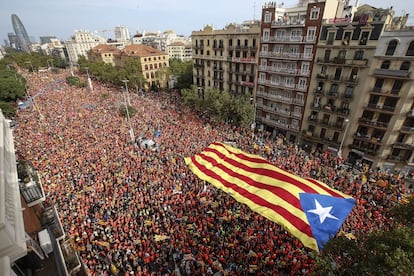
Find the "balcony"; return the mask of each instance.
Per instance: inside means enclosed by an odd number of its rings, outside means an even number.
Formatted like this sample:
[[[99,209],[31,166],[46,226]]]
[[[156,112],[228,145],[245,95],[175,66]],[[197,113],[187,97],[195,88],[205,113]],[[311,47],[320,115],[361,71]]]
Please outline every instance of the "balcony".
[[[279,52],[261,51],[260,53],[260,57],[267,58],[286,59],[299,60],[297,59],[311,60],[312,58],[312,54],[304,53],[289,53]]]
[[[351,93],[342,93],[341,95],[341,99],[351,101],[353,98],[353,94]]]
[[[22,194],[26,202],[28,207],[31,207],[44,202],[46,198],[38,173],[33,169],[32,165],[22,160],[21,159],[18,163],[17,167],[19,182],[20,193]]]
[[[260,71],[268,72],[272,72],[277,73],[284,75],[292,75],[297,76],[295,75],[304,76],[309,76],[310,72],[309,70],[294,69],[285,67],[264,66],[263,66],[262,65],[258,67]]]
[[[298,86],[292,83],[276,82],[268,80],[264,80],[258,79],[258,84],[274,87],[283,89],[296,90],[303,90],[296,87]]]
[[[246,63],[253,64],[257,63],[256,58],[254,57],[234,57],[230,60],[233,62]]]
[[[318,79],[327,80],[329,77],[329,75],[325,74],[317,74],[316,77]]]
[[[410,133],[414,133],[414,127],[408,126],[404,126],[401,128],[401,132]]]
[[[289,117],[291,114],[291,112],[285,108],[280,108],[267,106],[259,103],[257,107],[265,111],[280,115],[284,116],[285,117]]]
[[[374,104],[376,103],[370,103],[366,108],[370,110],[376,111],[378,112],[382,112],[390,114],[394,114],[395,108],[395,106],[384,106],[380,103]]]
[[[350,65],[354,67],[354,66],[357,67],[366,67],[368,63],[368,59],[353,59],[351,60],[346,60],[345,64],[348,65]]]
[[[324,95],[324,89],[320,88],[322,87],[318,87],[314,89],[314,94],[317,95]]]
[[[305,26],[305,20],[280,20],[276,21],[272,21],[271,26],[272,28],[285,27],[301,27]]]
[[[349,67],[366,67],[368,63],[368,60],[366,59],[348,59],[337,57],[332,58],[334,59],[329,59],[318,57],[316,60],[317,63],[322,64],[341,65]]]
[[[383,129],[386,129],[388,127],[388,123],[385,122],[375,121],[368,118],[361,118],[357,121],[360,121],[358,122],[367,126],[371,126]]]
[[[283,95],[279,95],[271,94],[263,92],[258,91],[257,94],[258,97],[263,97],[271,100],[280,102],[290,104],[292,104],[294,99],[289,97],[284,97]]]
[[[250,87],[254,87],[254,82],[242,81],[240,81],[240,85]]]
[[[336,92],[330,91],[325,95],[329,98],[337,98],[338,97],[338,93]]]
[[[413,144],[409,144],[401,142],[397,142],[393,144],[393,147],[396,148],[403,149],[412,150],[414,149],[414,145]]]
[[[409,79],[410,77],[410,72],[405,70],[400,70],[382,69],[375,69],[373,74],[378,77],[391,78],[405,79]]]

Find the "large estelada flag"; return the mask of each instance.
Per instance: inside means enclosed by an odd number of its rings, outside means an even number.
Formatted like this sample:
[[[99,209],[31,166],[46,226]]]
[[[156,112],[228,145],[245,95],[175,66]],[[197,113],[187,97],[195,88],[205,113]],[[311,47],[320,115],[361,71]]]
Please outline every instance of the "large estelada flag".
[[[213,143],[197,155],[185,158],[186,165],[201,179],[209,182],[216,187],[228,193],[238,201],[245,204],[254,211],[271,220],[283,226],[306,246],[315,250],[319,251],[330,238],[334,237],[356,202],[353,198],[319,181],[312,179],[304,179],[277,167],[260,156],[247,153],[238,149],[222,143]]]

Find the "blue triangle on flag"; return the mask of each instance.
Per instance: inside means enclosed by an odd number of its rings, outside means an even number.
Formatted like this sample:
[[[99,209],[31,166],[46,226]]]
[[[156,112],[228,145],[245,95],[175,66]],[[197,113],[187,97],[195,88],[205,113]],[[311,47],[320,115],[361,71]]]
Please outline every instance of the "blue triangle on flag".
[[[351,211],[355,203],[354,198],[342,198],[326,195],[306,193],[299,193],[302,208],[306,215],[314,237],[317,242],[319,251],[322,250],[323,246],[332,238],[334,237]]]

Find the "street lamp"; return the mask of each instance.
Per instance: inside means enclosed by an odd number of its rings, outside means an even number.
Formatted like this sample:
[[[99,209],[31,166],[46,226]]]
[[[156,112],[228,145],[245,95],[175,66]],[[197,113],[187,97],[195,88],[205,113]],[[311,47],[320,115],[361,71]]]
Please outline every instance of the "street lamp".
[[[134,143],[135,138],[134,133],[131,122],[130,118],[129,109],[130,102],[129,101],[129,94],[128,87],[127,83],[130,81],[126,79],[121,81],[125,84],[125,92],[122,92],[127,94],[127,97],[124,94],[124,103],[126,111],[128,121],[130,129],[130,134],[131,142]],[[128,106],[127,103],[127,98],[128,96]]]
[[[349,126],[349,119],[347,118],[346,117],[345,122],[346,126],[345,129],[340,145],[338,152],[338,157],[342,159],[342,150],[345,138],[346,137]]]
[[[34,72],[34,69],[31,61],[27,61],[24,63],[29,64],[30,64],[31,68],[31,71]]]
[[[89,68],[87,67],[85,67],[85,69],[87,73],[88,85],[91,91],[93,91],[93,87],[91,79],[89,74],[89,70],[88,72]]]
[[[53,59],[48,59],[47,62],[49,69],[53,69],[54,65],[53,63]],[[50,64],[49,66],[49,62],[50,60]]]

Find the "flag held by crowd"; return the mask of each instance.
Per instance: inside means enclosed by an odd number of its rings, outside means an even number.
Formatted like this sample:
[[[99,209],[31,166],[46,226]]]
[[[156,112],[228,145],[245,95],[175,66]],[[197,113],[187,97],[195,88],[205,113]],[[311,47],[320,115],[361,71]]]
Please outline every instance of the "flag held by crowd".
[[[238,201],[245,204],[254,211],[283,226],[306,246],[320,252],[326,242],[336,234],[355,204],[355,200],[351,197],[336,190],[317,180],[302,178],[277,167],[260,156],[247,153],[223,143],[213,143],[198,154],[184,159],[190,170],[201,179],[209,182],[216,187],[231,195]]]

